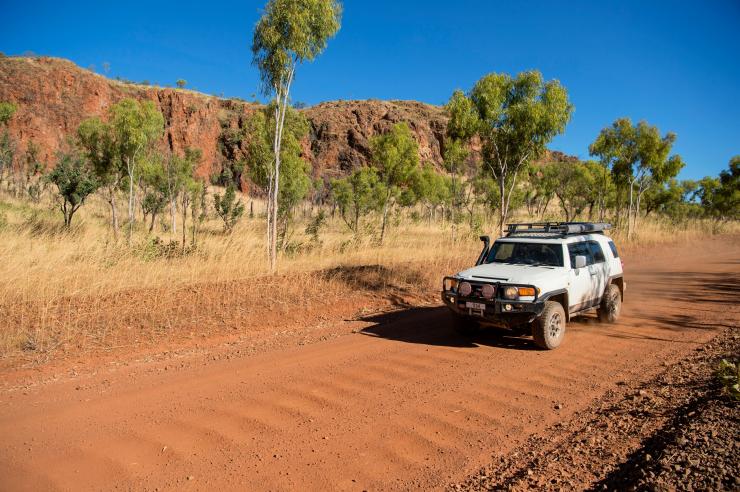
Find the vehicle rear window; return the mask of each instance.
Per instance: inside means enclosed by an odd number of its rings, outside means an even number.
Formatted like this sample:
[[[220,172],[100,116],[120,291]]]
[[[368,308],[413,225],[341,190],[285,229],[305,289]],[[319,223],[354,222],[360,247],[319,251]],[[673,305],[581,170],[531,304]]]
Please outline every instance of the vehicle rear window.
[[[595,263],[601,263],[606,261],[603,251],[600,244],[596,241],[589,241],[589,246]]]
[[[619,255],[616,247],[613,241],[609,241],[608,243],[614,258],[619,258]]]
[[[563,266],[563,259],[562,246],[558,244],[534,243],[514,242],[496,241],[492,247],[486,259],[486,263],[500,263],[521,264],[558,267]]]

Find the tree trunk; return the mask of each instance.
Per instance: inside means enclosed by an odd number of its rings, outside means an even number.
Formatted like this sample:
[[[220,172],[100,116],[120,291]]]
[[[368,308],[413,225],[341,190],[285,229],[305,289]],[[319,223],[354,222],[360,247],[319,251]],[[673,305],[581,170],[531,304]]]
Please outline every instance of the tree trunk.
[[[173,235],[177,233],[176,216],[177,207],[176,202],[176,198],[171,195],[170,198],[170,203],[171,225],[171,232]]]
[[[383,244],[386,227],[387,218],[390,202],[390,191],[386,198],[383,211],[381,230],[380,241],[381,246]]]
[[[498,225],[499,227],[499,237],[503,237],[506,218],[506,214],[505,187],[505,178],[502,172],[498,179],[499,190],[500,194],[500,205]]]
[[[129,200],[128,204],[129,226],[128,230],[127,239],[128,244],[130,244],[133,231],[133,227],[135,219],[134,212],[134,171],[132,159],[128,156],[126,159],[127,170],[129,179]]]
[[[119,228],[117,212],[115,197],[115,191],[112,187],[109,191],[108,203],[111,208],[112,231],[113,230],[114,241],[118,241],[118,230]]]
[[[152,232],[155,224],[156,216],[156,212],[153,211],[152,213],[151,224],[150,222],[149,233],[151,233]]]
[[[629,204],[627,220],[628,222],[628,239],[631,239],[633,234],[633,223],[632,219],[633,211],[633,194],[634,180],[630,180],[629,199]]]

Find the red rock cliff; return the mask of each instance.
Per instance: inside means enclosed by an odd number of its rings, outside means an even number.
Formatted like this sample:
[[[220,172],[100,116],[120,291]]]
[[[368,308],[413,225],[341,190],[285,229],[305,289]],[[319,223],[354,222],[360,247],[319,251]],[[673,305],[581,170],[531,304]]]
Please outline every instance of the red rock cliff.
[[[50,166],[54,164],[55,154],[67,137],[73,136],[81,121],[92,116],[105,116],[110,105],[124,98],[155,101],[165,117],[166,130],[160,146],[181,153],[185,147],[201,148],[204,158],[197,172],[201,177],[219,171],[224,160],[244,157],[246,142],[228,135],[239,135],[248,115],[261,107],[257,104],[231,99],[224,99],[184,89],[164,88],[115,81],[81,68],[66,60],[44,57],[37,58],[0,56],[0,101],[14,101],[18,109],[10,124],[11,133],[19,143],[21,153],[31,140],[40,146],[42,159]],[[369,141],[372,136],[388,131],[393,124],[402,121],[408,124],[418,141],[421,160],[441,165],[445,129],[447,120],[443,108],[414,101],[390,101],[366,100],[327,102],[303,110],[311,125],[311,131],[304,145],[306,156],[312,163],[315,176],[338,176],[367,162],[369,155]]]

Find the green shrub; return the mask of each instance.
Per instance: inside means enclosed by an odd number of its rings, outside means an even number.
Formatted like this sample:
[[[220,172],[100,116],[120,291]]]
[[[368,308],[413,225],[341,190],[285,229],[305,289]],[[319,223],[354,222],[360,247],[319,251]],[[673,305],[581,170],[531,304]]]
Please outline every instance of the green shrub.
[[[733,399],[740,401],[740,364],[723,359],[720,363],[716,372],[716,376],[723,386],[724,391]]]
[[[183,248],[180,242],[175,240],[165,241],[156,236],[139,245],[138,252],[142,259],[146,261],[152,261],[160,259],[172,259],[185,257],[196,251],[193,245]]]

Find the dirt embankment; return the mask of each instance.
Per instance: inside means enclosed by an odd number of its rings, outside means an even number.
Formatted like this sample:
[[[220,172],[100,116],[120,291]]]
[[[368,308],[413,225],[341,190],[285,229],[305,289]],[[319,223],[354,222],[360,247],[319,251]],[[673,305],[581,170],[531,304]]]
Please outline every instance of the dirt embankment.
[[[391,312],[357,313],[346,322],[333,317],[287,334],[277,326],[261,332],[258,337],[206,340],[194,350],[147,357],[119,352],[114,363],[72,366],[60,373],[6,374],[0,396],[0,482],[3,489],[95,489],[115,487],[127,489],[332,489],[353,490],[439,488],[462,482],[489,464],[505,460],[532,439],[548,438],[555,428],[610,427],[617,433],[624,424],[619,412],[600,411],[590,424],[581,417],[626,386],[642,412],[652,412],[652,402],[665,398],[656,387],[640,387],[723,332],[736,330],[740,314],[736,299],[740,286],[740,252],[736,241],[720,238],[704,241],[699,249],[668,245],[651,257],[627,256],[627,298],[621,322],[606,326],[589,317],[570,324],[565,343],[557,351],[537,351],[530,340],[490,331],[468,340],[453,335],[446,310],[437,304],[401,307]],[[607,460],[620,462],[643,445],[639,418],[625,446],[610,449],[611,431],[574,435],[594,437],[593,452],[576,463],[593,463],[595,471],[584,474],[581,485],[603,483],[615,468],[597,468]],[[364,303],[355,299],[355,312]]]

